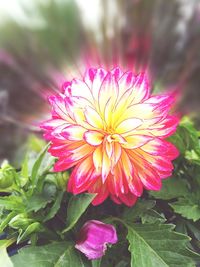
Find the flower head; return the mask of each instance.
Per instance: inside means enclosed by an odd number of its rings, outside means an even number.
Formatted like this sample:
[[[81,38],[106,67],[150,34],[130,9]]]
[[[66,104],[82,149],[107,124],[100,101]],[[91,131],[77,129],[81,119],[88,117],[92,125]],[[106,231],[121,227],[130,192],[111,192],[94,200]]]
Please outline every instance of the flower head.
[[[116,204],[124,203],[129,206],[133,205],[138,197],[142,195],[143,188],[150,190],[161,190],[161,180],[170,176],[173,169],[171,161],[178,156],[178,151],[172,144],[164,139],[175,132],[178,121],[178,117],[168,114],[176,96],[170,93],[151,96],[147,79],[143,73],[135,75],[130,71],[122,72],[118,67],[109,72],[101,68],[97,69],[90,68],[82,80],[75,79],[64,84],[62,93],[51,96],[49,100],[52,107],[52,119],[45,122],[40,126],[46,131],[45,135],[46,139],[51,141],[50,153],[58,159],[54,167],[54,171],[63,171],[75,166],[72,172],[68,184],[68,191],[77,194],[82,192],[97,193],[96,197],[93,201],[94,206],[100,204],[109,196]]]
[[[91,220],[87,222],[86,222],[80,231],[78,240],[76,243],[75,247],[80,251],[86,255],[90,260],[95,259],[101,258],[104,254],[107,247],[107,244],[115,244],[117,241],[117,235],[114,226],[110,225],[111,224],[106,224],[96,220]]]

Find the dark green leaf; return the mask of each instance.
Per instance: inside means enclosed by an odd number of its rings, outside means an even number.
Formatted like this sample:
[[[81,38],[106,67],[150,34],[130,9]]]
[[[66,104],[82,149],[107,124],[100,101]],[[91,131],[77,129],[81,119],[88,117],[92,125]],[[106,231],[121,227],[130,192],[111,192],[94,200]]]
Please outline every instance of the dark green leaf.
[[[54,217],[58,210],[59,210],[63,196],[64,192],[63,191],[59,191],[57,195],[56,199],[53,205],[43,221],[45,222],[49,220]]]
[[[190,239],[189,237],[175,232],[173,231],[174,227],[173,225],[159,224],[128,224],[128,234],[127,238],[130,244],[129,249],[131,253],[131,267],[153,267],[157,266],[162,267],[196,267],[194,260],[200,260],[200,256],[199,255],[188,250],[187,246]]]
[[[33,222],[35,223],[30,224],[26,229],[25,231],[21,230],[19,235],[17,239],[17,243],[21,243],[19,242],[26,240],[28,236],[29,238],[31,234],[38,232],[42,232],[44,231],[44,227],[39,223],[37,222]]]
[[[27,263],[28,263],[28,267],[84,267],[84,265],[79,255],[75,250],[74,248],[74,244],[73,244],[69,242],[62,242],[58,243],[53,243],[48,245],[42,246],[31,246],[21,249],[18,254],[10,258],[14,264],[14,267],[27,267]]]
[[[124,213],[123,216],[124,219],[129,221],[133,221],[138,218],[142,216],[147,210],[149,210],[155,206],[156,202],[153,200],[145,200],[141,199],[137,201],[136,205],[130,208],[126,208]]]
[[[187,117],[183,117],[175,134],[169,138],[169,141],[174,143],[181,153],[183,156],[186,150],[197,149],[199,148],[199,139],[198,141],[199,134],[197,130],[195,128],[192,121]]]
[[[95,194],[79,194],[81,195],[72,196],[69,202],[67,210],[67,228],[62,232],[66,232],[70,230],[74,226],[81,216],[86,210],[92,201],[95,197]]]
[[[42,163],[42,161],[44,157],[49,146],[49,144],[47,144],[39,154],[33,166],[31,174],[32,185],[36,185],[37,184],[38,176],[39,169]]]
[[[191,193],[191,194],[187,196],[189,197],[177,199],[179,200],[175,202],[170,204],[170,205],[174,210],[176,213],[180,214],[184,217],[191,220],[196,221],[200,219],[200,212],[199,197]]]
[[[17,215],[18,214],[14,211],[12,212],[11,212],[7,215],[1,220],[0,229],[0,235],[3,231],[8,225],[11,219]]]
[[[143,213],[141,217],[142,223],[157,223],[155,222],[159,223],[158,222],[162,223],[166,221],[166,219],[163,214],[161,214],[156,211],[152,209],[149,209],[151,210],[147,210],[144,214]]]
[[[34,195],[33,195],[27,200],[26,205],[26,210],[27,212],[34,211],[36,212],[41,209],[45,208],[48,203],[52,202],[52,197],[48,197],[42,194],[36,194]]]
[[[156,198],[159,199],[167,200],[183,196],[189,193],[189,192],[186,180],[174,177],[172,177],[162,181],[162,189],[159,191],[150,191],[150,195],[151,195]]]
[[[187,222],[185,223],[190,232],[192,232],[192,233],[197,240],[200,241],[200,231],[199,227],[194,224],[195,223],[190,223],[189,221],[185,221]]]

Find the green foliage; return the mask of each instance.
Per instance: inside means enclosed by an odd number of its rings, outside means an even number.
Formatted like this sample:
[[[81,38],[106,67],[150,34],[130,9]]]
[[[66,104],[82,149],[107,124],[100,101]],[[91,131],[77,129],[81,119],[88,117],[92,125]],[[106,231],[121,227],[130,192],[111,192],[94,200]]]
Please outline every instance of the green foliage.
[[[157,266],[162,267],[176,267],[180,266],[185,267],[195,267],[195,264],[192,258],[192,254],[189,258],[188,252],[187,245],[190,239],[186,236],[182,234],[177,233],[173,231],[174,226],[167,224],[128,224],[128,233],[127,238],[130,244],[129,249],[131,253],[131,267],[153,267]],[[196,256],[194,253],[194,259]]]
[[[139,199],[136,204],[135,203],[134,209],[126,208],[124,209],[123,218],[125,221],[129,221],[132,222],[136,221],[141,218],[145,220],[145,216],[147,216],[148,212],[153,212],[153,209],[152,209],[156,204],[157,203],[153,200],[149,200]]]
[[[1,209],[0,218],[0,234],[4,231],[10,236],[14,236],[17,243],[21,243],[34,237],[39,238],[41,233],[45,236],[51,235],[52,230],[47,228],[43,222],[45,222],[53,218],[60,207],[60,204],[64,195],[65,187],[61,188],[56,187],[55,183],[50,182],[46,178],[52,167],[52,163],[56,160],[46,153],[48,146],[47,144],[37,156],[31,151],[25,157],[24,161],[23,161],[21,170],[17,171],[7,163],[2,166],[2,172],[7,174],[6,175],[12,178],[13,183],[9,186],[8,195],[0,196],[0,205]],[[57,236],[53,232],[52,236]],[[47,163],[51,161],[51,165]],[[0,191],[5,192],[5,190],[0,190]]]
[[[41,152],[39,154],[36,160],[33,165],[31,173],[31,179],[33,187],[35,187],[37,183],[38,175],[39,170],[43,159],[49,146],[48,144],[47,146],[45,146]]]
[[[196,221],[200,219],[200,210],[199,195],[196,195],[192,193],[186,198],[180,198],[175,202],[171,203],[170,205],[174,210],[176,213],[180,214],[184,217],[191,220]]]
[[[34,246],[25,248],[20,250],[18,254],[12,257],[12,261],[14,265],[14,267],[27,267],[27,260],[28,262],[28,266],[31,267],[62,267],[71,266],[84,267],[84,265],[79,255],[75,250],[74,248],[74,244],[69,242],[61,242],[57,243],[53,243],[48,245],[42,246]]]
[[[129,267],[157,267],[194,267],[200,263],[200,219],[199,193],[200,189],[200,175],[199,154],[200,148],[199,139],[199,133],[188,118],[184,118],[174,136],[169,139],[180,149],[180,157],[174,161],[174,172],[172,177],[163,181],[162,189],[158,192],[145,192],[133,207],[120,206],[108,201],[96,207],[90,205],[95,196],[91,194],[82,194],[74,196],[66,192],[66,184],[69,178],[69,172],[54,173],[52,168],[55,161],[47,152],[48,145],[42,148],[38,153],[31,151],[24,158],[21,170],[16,170],[11,166],[13,183],[8,187],[5,195],[0,197],[0,233],[6,233],[7,241],[22,246],[18,254],[11,257],[13,267],[26,266],[29,258],[29,267],[70,266],[74,267],[83,266],[95,266],[102,267],[106,266]],[[114,224],[118,235],[118,242],[107,249],[103,258],[96,261],[89,261],[74,248],[74,242],[82,225],[91,218]],[[6,261],[8,257],[4,248],[2,254]],[[0,189],[5,193],[4,189]]]
[[[3,162],[0,169],[0,190],[3,190],[7,189],[12,186],[13,182],[15,178],[16,173],[14,168],[9,164],[8,163],[7,161],[3,161]]]
[[[176,132],[173,136],[169,138],[170,141],[174,143],[182,154],[185,155],[186,152],[189,151],[193,150],[198,153],[200,152],[199,141],[199,131],[196,130],[193,123],[188,117],[183,117]]]
[[[186,180],[184,179],[173,177],[170,178],[162,181],[162,189],[159,191],[151,191],[150,193],[154,198],[159,199],[168,200],[183,196],[189,193],[188,185]]]
[[[95,196],[95,194],[81,194],[83,195],[72,196],[69,202],[67,212],[67,228],[62,232],[66,232],[70,230],[76,223],[82,214],[85,212],[89,205],[91,203]]]

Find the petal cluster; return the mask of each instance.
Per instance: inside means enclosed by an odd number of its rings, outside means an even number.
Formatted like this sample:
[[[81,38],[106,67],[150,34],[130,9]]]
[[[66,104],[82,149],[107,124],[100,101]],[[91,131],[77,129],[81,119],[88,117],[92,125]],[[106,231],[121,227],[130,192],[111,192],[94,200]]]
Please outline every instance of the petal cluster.
[[[107,248],[107,244],[115,244],[117,241],[117,234],[115,229],[113,225],[103,223],[99,221],[95,220],[90,220],[84,224],[80,231],[78,239],[75,246],[78,250],[85,254],[86,257],[91,260],[97,259],[102,257],[104,254]]]
[[[150,190],[161,190],[161,180],[170,176],[173,169],[172,160],[178,156],[178,151],[172,144],[165,140],[169,136],[175,132],[178,121],[177,117],[169,113],[176,96],[172,93],[168,93],[151,96],[148,81],[144,73],[136,74],[130,71],[124,72],[118,68],[108,71],[101,68],[97,69],[90,68],[84,76],[83,80],[75,79],[64,84],[62,93],[50,96],[49,100],[52,107],[52,118],[41,125],[45,132],[46,139],[51,141],[49,152],[58,159],[54,167],[54,171],[64,171],[74,166],[68,184],[68,190],[74,194],[78,194],[82,192],[97,193],[96,197],[93,201],[94,206],[100,204],[108,197],[118,204],[123,203],[131,207],[142,194],[144,188]]]

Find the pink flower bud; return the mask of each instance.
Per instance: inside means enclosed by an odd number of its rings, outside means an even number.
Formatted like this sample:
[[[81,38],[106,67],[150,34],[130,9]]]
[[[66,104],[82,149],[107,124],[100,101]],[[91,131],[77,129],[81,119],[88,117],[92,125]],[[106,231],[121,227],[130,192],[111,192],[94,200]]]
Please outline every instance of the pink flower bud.
[[[114,244],[118,241],[117,236],[116,230],[113,225],[103,223],[99,221],[95,220],[91,220],[87,222],[86,222],[81,229],[75,247],[80,251],[85,254],[86,257],[91,260],[101,258],[104,254],[106,250],[107,246],[107,244]]]

